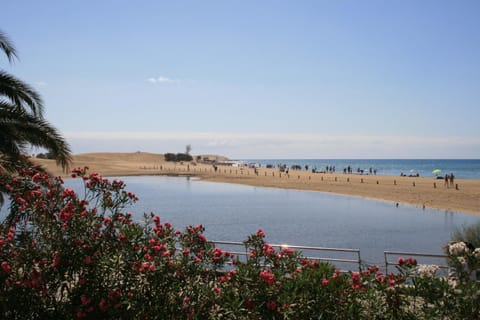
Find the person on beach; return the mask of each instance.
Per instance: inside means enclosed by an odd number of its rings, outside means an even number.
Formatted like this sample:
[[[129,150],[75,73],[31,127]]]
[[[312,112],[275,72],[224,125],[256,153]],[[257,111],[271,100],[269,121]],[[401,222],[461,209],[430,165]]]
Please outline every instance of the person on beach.
[[[449,178],[450,186],[452,186],[453,188],[454,182],[454,176],[452,172],[449,176]]]
[[[448,189],[449,183],[449,176],[447,173],[444,178],[444,184]]]

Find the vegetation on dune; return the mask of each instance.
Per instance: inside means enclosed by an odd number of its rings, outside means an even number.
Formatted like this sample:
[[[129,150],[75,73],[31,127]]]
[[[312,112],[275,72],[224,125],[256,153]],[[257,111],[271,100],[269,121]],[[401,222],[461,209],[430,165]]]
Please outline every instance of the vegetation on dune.
[[[193,159],[193,158],[190,154],[184,153],[176,153],[178,154],[171,153],[167,153],[163,156],[165,157],[165,161],[172,162],[188,161],[192,161]]]

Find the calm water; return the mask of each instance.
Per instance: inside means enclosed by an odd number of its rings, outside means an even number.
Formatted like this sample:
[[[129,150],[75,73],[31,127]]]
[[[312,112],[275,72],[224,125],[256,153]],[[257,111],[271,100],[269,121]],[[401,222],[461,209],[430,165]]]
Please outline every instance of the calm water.
[[[328,160],[324,159],[320,160],[316,159],[291,159],[251,160],[243,160],[246,162],[252,162],[259,163],[263,166],[270,164],[276,165],[281,164],[285,164],[289,166],[294,165],[299,165],[303,168],[307,165],[311,168],[316,168],[321,171],[325,170],[326,166],[335,166],[336,172],[343,172],[343,169],[350,165],[354,172],[359,168],[368,171],[370,168],[377,169],[377,174],[382,175],[398,175],[402,172],[408,175],[410,171],[417,172],[422,176],[427,177],[433,176],[432,171],[436,169],[442,170],[442,174],[446,174],[453,173],[457,178],[474,179],[480,179],[480,160],[476,159],[470,160],[466,159],[458,160],[436,160],[432,159],[424,160],[418,160],[390,159],[384,160],[378,159],[368,160],[362,159],[358,160],[350,159],[336,159]]]
[[[449,241],[452,232],[457,226],[467,225],[480,221],[480,216],[432,210],[403,205],[395,208],[394,203],[314,192],[262,188],[231,184],[206,182],[193,179],[155,176],[121,178],[127,183],[127,189],[136,193],[141,199],[130,211],[140,220],[144,212],[155,212],[160,215],[163,222],[169,221],[179,230],[188,225],[203,224],[206,228],[206,235],[210,240],[243,241],[250,234],[254,233],[260,228],[265,231],[268,241],[272,243],[361,249],[362,259],[372,263],[382,263],[384,250],[395,250],[442,254],[442,246]]]
[[[244,241],[251,234],[260,229],[264,229],[269,243],[360,249],[364,261],[368,263],[383,264],[383,250],[388,250],[442,254],[442,247],[450,238],[453,231],[458,227],[475,223],[480,221],[480,216],[426,209],[405,205],[395,207],[393,203],[316,192],[263,188],[240,185],[208,182],[180,177],[148,176],[122,178],[127,184],[127,190],[136,193],[140,199],[130,210],[138,221],[142,220],[144,212],[148,213],[153,211],[159,215],[163,222],[170,221],[176,229],[183,229],[189,225],[203,224],[206,228],[206,235],[209,240]],[[64,184],[80,191],[80,179],[68,180]],[[0,211],[0,216],[5,214],[7,204]]]

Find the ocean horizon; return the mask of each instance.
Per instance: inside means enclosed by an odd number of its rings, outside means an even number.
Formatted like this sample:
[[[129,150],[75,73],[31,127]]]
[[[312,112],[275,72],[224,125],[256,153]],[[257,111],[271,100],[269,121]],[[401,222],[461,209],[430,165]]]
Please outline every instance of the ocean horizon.
[[[309,170],[328,171],[327,168],[335,168],[335,173],[343,173],[345,168],[350,167],[353,173],[357,173],[359,169],[366,173],[370,174],[370,169],[372,169],[372,175],[375,170],[377,175],[387,175],[398,176],[402,173],[408,175],[417,173],[422,177],[435,177],[432,171],[437,169],[441,170],[440,176],[453,173],[456,178],[467,179],[480,179],[480,159],[238,159],[246,163],[256,163],[263,167],[270,165],[276,166],[283,165],[290,167],[294,165],[299,165],[304,171],[307,165]]]

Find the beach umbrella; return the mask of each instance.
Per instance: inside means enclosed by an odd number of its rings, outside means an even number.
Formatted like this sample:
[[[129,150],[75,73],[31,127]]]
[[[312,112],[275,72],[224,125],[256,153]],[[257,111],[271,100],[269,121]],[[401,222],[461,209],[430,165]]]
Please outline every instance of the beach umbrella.
[[[440,169],[436,169],[432,171],[432,174],[437,175],[441,173],[441,170]]]

